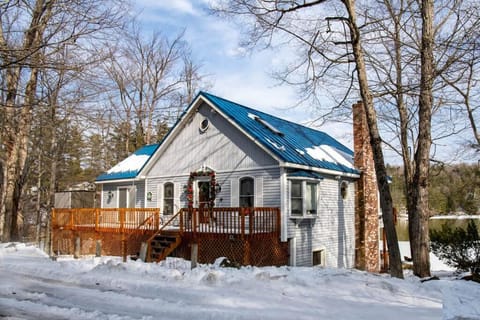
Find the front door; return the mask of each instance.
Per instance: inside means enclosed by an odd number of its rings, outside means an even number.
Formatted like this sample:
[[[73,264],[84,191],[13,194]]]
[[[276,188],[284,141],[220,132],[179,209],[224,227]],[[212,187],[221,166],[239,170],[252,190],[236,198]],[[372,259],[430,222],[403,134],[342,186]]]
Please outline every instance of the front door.
[[[200,218],[200,223],[207,223],[209,222],[210,212],[211,195],[210,188],[210,181],[198,181],[197,184],[197,201],[199,210]]]

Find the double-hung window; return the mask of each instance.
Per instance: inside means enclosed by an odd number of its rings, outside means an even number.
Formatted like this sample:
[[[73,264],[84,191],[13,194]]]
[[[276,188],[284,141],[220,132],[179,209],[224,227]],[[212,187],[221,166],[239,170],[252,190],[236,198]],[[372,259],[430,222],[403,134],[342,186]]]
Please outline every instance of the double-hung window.
[[[291,216],[297,216],[299,217],[317,215],[318,183],[315,181],[295,179],[289,180],[290,188],[290,206]]]
[[[245,177],[245,178],[240,179],[240,192],[239,197],[240,203],[240,207],[253,207],[254,205],[254,179],[249,177]]]

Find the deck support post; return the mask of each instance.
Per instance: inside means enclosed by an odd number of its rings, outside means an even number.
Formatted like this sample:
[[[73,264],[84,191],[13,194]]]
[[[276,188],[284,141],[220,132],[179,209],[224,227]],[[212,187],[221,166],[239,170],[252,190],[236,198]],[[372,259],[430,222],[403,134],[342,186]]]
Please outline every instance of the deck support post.
[[[191,246],[191,269],[193,269],[197,267],[198,255],[198,243],[192,243]]]
[[[100,257],[101,255],[101,249],[102,251],[101,244],[101,240],[97,240],[96,243],[96,249],[95,253],[96,257]]]
[[[74,258],[77,259],[80,257],[81,245],[80,237],[78,235],[75,239],[75,245],[74,254]]]

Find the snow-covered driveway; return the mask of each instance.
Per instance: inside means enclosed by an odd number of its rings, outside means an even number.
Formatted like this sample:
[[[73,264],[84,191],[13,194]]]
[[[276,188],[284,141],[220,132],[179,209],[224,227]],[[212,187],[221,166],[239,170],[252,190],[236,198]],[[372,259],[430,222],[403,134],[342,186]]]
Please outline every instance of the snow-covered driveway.
[[[446,304],[454,307],[442,311],[444,292],[454,293],[449,281],[433,281],[422,283],[412,276],[406,280],[392,279],[384,275],[374,275],[352,270],[338,270],[318,268],[306,268],[276,267],[262,268],[248,267],[240,269],[221,268],[215,265],[202,265],[191,271],[187,261],[172,259],[160,264],[146,264],[139,262],[122,263],[120,259],[110,257],[52,261],[40,251],[33,247],[20,244],[0,244],[0,318],[13,319],[218,319],[391,319],[451,319],[459,312],[455,306],[456,297]],[[460,291],[469,290],[473,294],[480,294],[480,285],[477,289],[462,281],[465,285]],[[471,318],[477,310],[466,308]]]

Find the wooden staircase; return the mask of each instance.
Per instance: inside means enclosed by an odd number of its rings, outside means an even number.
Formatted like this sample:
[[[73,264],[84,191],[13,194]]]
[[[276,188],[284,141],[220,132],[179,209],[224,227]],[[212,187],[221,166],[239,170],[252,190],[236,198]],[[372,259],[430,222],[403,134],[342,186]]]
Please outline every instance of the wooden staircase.
[[[173,232],[164,232],[162,233],[157,233],[149,243],[149,259],[146,261],[158,262],[163,260],[170,254],[180,245],[181,241],[181,237],[179,233]]]

